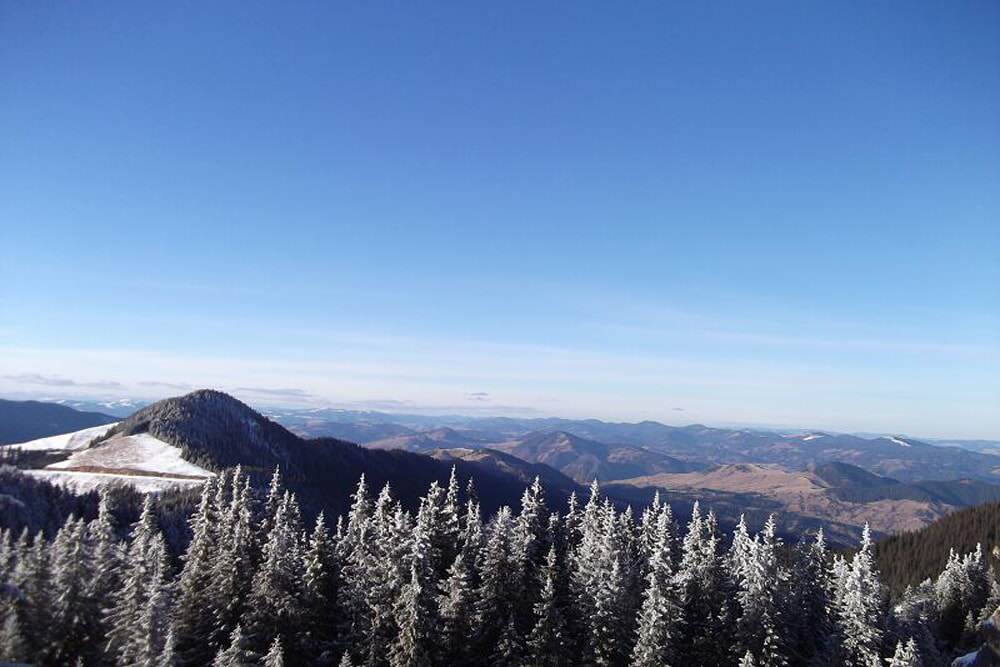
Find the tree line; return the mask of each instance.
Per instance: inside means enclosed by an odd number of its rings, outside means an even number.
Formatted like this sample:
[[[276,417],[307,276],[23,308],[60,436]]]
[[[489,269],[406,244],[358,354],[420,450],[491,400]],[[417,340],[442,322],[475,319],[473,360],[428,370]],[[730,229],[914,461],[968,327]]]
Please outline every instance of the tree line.
[[[768,667],[815,665],[850,667],[937,665],[974,642],[975,623],[1000,603],[1000,588],[980,549],[950,557],[939,576],[909,588],[892,608],[880,579],[867,528],[857,551],[848,557],[828,550],[821,531],[793,545],[782,545],[772,517],[754,534],[742,519],[730,537],[721,536],[714,514],[696,505],[683,531],[669,506],[656,497],[638,516],[603,497],[595,481],[585,502],[573,495],[562,513],[549,510],[538,480],[524,491],[519,513],[505,506],[484,521],[472,483],[462,490],[454,472],[446,486],[433,482],[414,513],[396,501],[388,485],[374,496],[362,476],[347,513],[330,526],[322,512],[307,528],[295,495],[285,489],[277,470],[266,493],[255,491],[247,474],[237,467],[207,481],[190,520],[191,539],[179,560],[172,557],[157,520],[157,497],[146,495],[140,515],[122,540],[109,492],[102,491],[97,516],[89,522],[70,516],[50,541],[42,533],[0,531],[0,659],[43,665],[218,665],[318,665],[412,667],[431,665],[635,665],[730,665]]]

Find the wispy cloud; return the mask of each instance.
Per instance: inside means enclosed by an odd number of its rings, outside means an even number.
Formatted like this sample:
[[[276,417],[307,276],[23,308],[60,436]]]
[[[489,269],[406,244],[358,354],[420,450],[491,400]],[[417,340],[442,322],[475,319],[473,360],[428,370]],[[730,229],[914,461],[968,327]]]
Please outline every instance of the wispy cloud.
[[[44,375],[36,373],[21,373],[19,374],[1,376],[7,380],[22,384],[52,387],[72,387],[102,389],[114,389],[124,387],[121,383],[109,380],[91,381],[79,381],[60,376],[50,375]]]

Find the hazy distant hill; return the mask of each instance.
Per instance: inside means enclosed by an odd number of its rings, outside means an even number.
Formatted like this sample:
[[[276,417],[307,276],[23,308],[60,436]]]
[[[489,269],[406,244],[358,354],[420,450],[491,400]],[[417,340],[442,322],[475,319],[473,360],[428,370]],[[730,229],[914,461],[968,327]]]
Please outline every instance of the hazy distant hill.
[[[0,445],[23,442],[70,432],[114,422],[115,418],[106,414],[79,411],[70,407],[57,404],[35,401],[13,401],[0,399]]]
[[[607,444],[583,438],[562,431],[533,433],[509,442],[492,445],[494,449],[506,452],[526,461],[545,464],[560,471],[580,484],[587,484],[595,478],[602,481],[611,481],[666,472],[684,472],[704,467],[697,464],[680,460],[662,453],[631,446]]]
[[[719,466],[704,470],[684,473],[665,473],[623,480],[618,483],[647,488],[657,488],[691,495],[704,494],[727,500],[738,496],[742,508],[788,512],[798,516],[859,526],[868,521],[876,532],[884,534],[917,529],[958,509],[984,502],[1000,500],[1000,486],[969,480],[960,480],[905,483],[894,479],[877,476],[855,466],[841,463],[828,463],[797,471],[773,464],[746,463]]]
[[[366,443],[401,436],[400,447],[410,448],[405,436],[416,436],[411,442],[421,442],[420,433],[447,427],[459,432],[476,432],[495,444],[520,439],[538,432],[563,432],[583,439],[616,446],[627,445],[655,451],[691,463],[715,465],[750,462],[778,464],[797,469],[832,461],[855,465],[873,473],[902,481],[972,479],[1000,483],[1000,455],[992,454],[986,444],[978,451],[956,447],[946,447],[900,436],[861,437],[854,435],[821,432],[781,433],[760,430],[715,428],[699,424],[672,426],[653,421],[623,423],[586,419],[432,416],[326,410],[295,411],[287,410],[274,416],[278,421],[298,430],[306,422],[312,435],[333,435],[346,432],[344,424],[353,423],[366,431],[357,433],[356,441]],[[395,426],[400,432],[383,435],[390,426]],[[476,446],[472,442],[457,446]]]
[[[370,442],[364,446],[375,449],[401,449],[417,452],[425,452],[445,448],[461,448],[468,447],[472,448],[486,446],[493,441],[490,435],[478,431],[458,430],[448,427],[441,427],[436,429],[418,432],[412,432]]]

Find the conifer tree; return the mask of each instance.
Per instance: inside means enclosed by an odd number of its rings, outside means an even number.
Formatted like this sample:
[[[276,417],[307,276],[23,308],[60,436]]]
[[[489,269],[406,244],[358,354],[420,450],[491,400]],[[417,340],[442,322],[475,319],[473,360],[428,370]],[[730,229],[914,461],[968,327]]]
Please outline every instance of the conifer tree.
[[[883,637],[883,624],[881,590],[874,564],[870,531],[866,523],[863,533],[861,545],[850,564],[841,574],[836,607],[836,626],[837,652],[842,663],[848,667],[865,667],[879,663]]]
[[[524,651],[516,625],[513,613],[511,613],[505,627],[501,633],[490,663],[494,667],[521,667],[524,663]]]
[[[109,629],[105,649],[109,655],[114,656],[118,664],[128,665],[138,662],[144,633],[143,622],[149,606],[152,593],[166,585],[166,555],[162,540],[154,546],[158,533],[153,507],[153,496],[147,495],[138,521],[134,524],[119,577],[121,584],[113,596],[106,622]]]
[[[534,623],[527,642],[527,649],[532,664],[541,667],[558,667],[566,664],[565,657],[567,650],[566,626],[557,588],[557,582],[559,578],[559,569],[556,548],[554,543],[549,549],[541,576],[540,596],[538,601],[534,606]]]
[[[672,534],[671,525],[672,519],[669,508],[660,509],[657,495],[652,508],[644,516],[644,533],[648,542],[648,563],[645,588],[638,621],[637,640],[633,650],[631,664],[635,667],[653,667],[673,663],[676,653],[675,643],[680,613],[678,594],[673,575]],[[645,519],[651,513],[655,513],[655,518]]]
[[[3,614],[0,629],[0,661],[13,663],[27,661],[30,657],[28,645],[18,619],[14,605],[8,605]]]
[[[477,565],[480,583],[476,593],[476,624],[478,628],[477,644],[480,654],[489,653],[499,640],[501,629],[505,627],[513,611],[514,601],[509,583],[515,574],[510,551],[510,537],[512,529],[512,521],[510,508],[505,506],[500,508],[489,526],[488,535],[480,553],[480,559]]]
[[[302,530],[297,503],[293,495],[286,490],[272,522],[270,531],[263,546],[262,559],[254,576],[245,620],[249,645],[263,652],[278,635],[293,636],[302,621],[302,559],[301,544]]]
[[[448,571],[448,575],[443,584],[443,591],[439,598],[438,606],[440,611],[443,658],[451,664],[466,664],[470,658],[469,643],[473,633],[473,624],[475,616],[475,600],[472,579],[472,569],[466,561],[465,553],[460,550]]]
[[[176,645],[175,636],[172,629],[168,627],[168,631],[164,641],[164,646],[155,664],[156,667],[179,667],[181,663],[176,653]]]
[[[172,603],[167,549],[161,534],[157,533],[151,541],[147,554],[149,572],[145,585],[147,590],[145,594],[146,602],[133,633],[133,641],[134,647],[129,653],[135,656],[135,663],[142,665],[155,665],[158,657],[164,652],[170,627],[169,612]]]
[[[315,650],[333,640],[334,618],[330,612],[335,602],[334,577],[334,548],[327,530],[324,514],[321,512],[317,517],[308,542],[308,547],[303,556],[304,561],[302,566],[303,578],[302,610],[304,623],[299,641],[307,650]]]
[[[218,652],[215,657],[212,663],[213,667],[243,667],[254,664],[255,655],[248,647],[248,643],[243,633],[241,625],[237,624],[232,633],[228,647]]]
[[[698,502],[693,506],[692,517],[682,544],[682,556],[675,578],[682,609],[678,647],[679,659],[687,664],[721,664],[733,659],[725,654],[730,641],[727,624],[726,610],[728,599],[722,560],[718,553],[718,539],[714,514],[710,511],[707,516],[702,516]]]
[[[231,474],[220,479],[219,487],[228,486],[230,490],[224,497],[219,494],[215,512],[219,519],[216,555],[211,564],[211,589],[210,594],[214,625],[210,640],[213,645],[222,645],[228,638],[241,617],[249,594],[254,565],[255,540],[254,527],[254,510],[249,478],[238,466]]]
[[[57,534],[52,546],[52,581],[53,595],[52,618],[48,621],[56,630],[50,638],[47,653],[51,655],[53,661],[65,664],[79,657],[91,660],[98,648],[100,608],[98,601],[92,598],[89,586],[93,573],[93,558],[88,539],[86,525],[83,520],[70,517]]]
[[[175,635],[176,651],[181,660],[188,664],[208,664],[219,647],[213,643],[213,631],[216,626],[216,616],[213,603],[212,566],[218,549],[217,518],[213,509],[213,502],[217,483],[214,478],[209,478],[203,485],[199,504],[190,520],[192,538],[183,557],[183,566],[177,584],[177,597],[174,609],[173,628]]]
[[[732,569],[737,585],[737,597],[739,606],[734,647],[737,657],[750,651],[755,657],[755,662],[762,667],[784,667],[787,663],[781,621],[781,601],[778,597],[784,587],[784,578],[777,561],[777,542],[773,514],[768,520],[763,531],[752,540],[748,540],[742,519],[734,540],[734,550],[739,549],[731,557],[734,562]],[[737,548],[737,540],[742,542]]]
[[[88,526],[89,537],[93,550],[93,577],[91,581],[89,594],[98,602],[99,614],[102,618],[110,611],[107,607],[113,594],[118,590],[120,583],[119,573],[124,556],[124,551],[116,530],[111,504],[111,492],[109,486],[102,486],[99,491],[98,515]],[[108,630],[102,627],[105,634]]]
[[[462,530],[461,521],[462,510],[460,505],[459,486],[456,467],[452,466],[442,509],[442,529],[447,549],[443,555],[444,563],[449,564],[454,560],[457,550],[460,545],[460,538]]]
[[[263,667],[284,667],[284,656],[282,647],[280,637],[276,636],[273,641],[264,658]]]
[[[425,595],[417,563],[411,564],[411,575],[410,582],[404,589],[397,608],[397,623],[400,631],[390,655],[390,667],[425,667],[433,664],[431,649],[432,631],[424,604]]]
[[[43,660],[49,655],[52,626],[53,603],[52,576],[49,554],[50,550],[41,530],[30,541],[25,527],[14,548],[16,559],[10,578],[10,583],[17,592],[14,605],[18,625],[26,641],[29,654]],[[29,633],[24,633],[28,628],[33,630]]]
[[[901,641],[897,642],[896,648],[892,657],[887,660],[889,667],[923,667],[923,663],[920,656],[916,643],[912,637],[905,642]]]

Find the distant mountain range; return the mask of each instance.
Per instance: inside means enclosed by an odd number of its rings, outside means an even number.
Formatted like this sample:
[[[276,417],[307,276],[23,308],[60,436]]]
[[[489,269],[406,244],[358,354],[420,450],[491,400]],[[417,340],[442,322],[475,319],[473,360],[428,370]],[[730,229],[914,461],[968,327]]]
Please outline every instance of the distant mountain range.
[[[620,447],[639,447],[696,466],[744,463],[776,463],[796,470],[831,461],[853,464],[876,474],[908,482],[933,479],[948,480],[963,478],[1000,483],[1000,456],[992,452],[986,441],[979,441],[981,452],[968,441],[961,441],[969,446],[942,446],[902,436],[861,437],[856,435],[819,432],[780,433],[754,430],[714,428],[702,425],[672,426],[653,421],[626,423],[551,418],[529,419],[498,417],[424,416],[321,409],[275,411],[271,417],[291,430],[310,437],[333,435],[380,449],[393,448],[422,451],[443,447],[489,447],[498,449],[537,433],[561,432],[584,440]]]
[[[67,433],[114,422],[115,418],[106,414],[94,412],[82,412],[64,405],[35,401],[13,401],[0,399],[0,445],[20,442]]]
[[[474,478],[485,509],[517,504],[524,487],[538,475],[555,509],[572,493],[586,495],[585,485],[597,477],[608,496],[621,505],[644,506],[657,491],[683,515],[697,499],[715,509],[723,525],[735,523],[741,513],[760,523],[774,511],[787,535],[823,526],[834,541],[848,543],[867,520],[880,535],[918,528],[958,508],[1000,499],[1000,457],[896,437],[863,438],[847,435],[819,433],[782,434],[692,426],[675,427],[653,422],[622,424],[585,420],[402,416],[337,410],[269,411],[270,419],[222,392],[204,390],[146,405],[105,432],[36,441],[20,448],[19,466],[36,469],[30,474],[85,489],[112,477],[143,490],[163,489],[172,480],[197,485],[199,476],[240,464],[264,487],[276,465],[307,506],[337,514],[346,509],[350,493],[363,473],[374,490],[388,482],[405,503],[416,499],[432,481],[446,482],[453,464],[462,480]],[[39,437],[114,421],[110,415],[88,415],[60,405],[7,401],[8,423],[33,424],[31,434]],[[366,447],[327,434],[333,432],[360,437]],[[51,422],[49,414],[62,415],[67,421]]]

